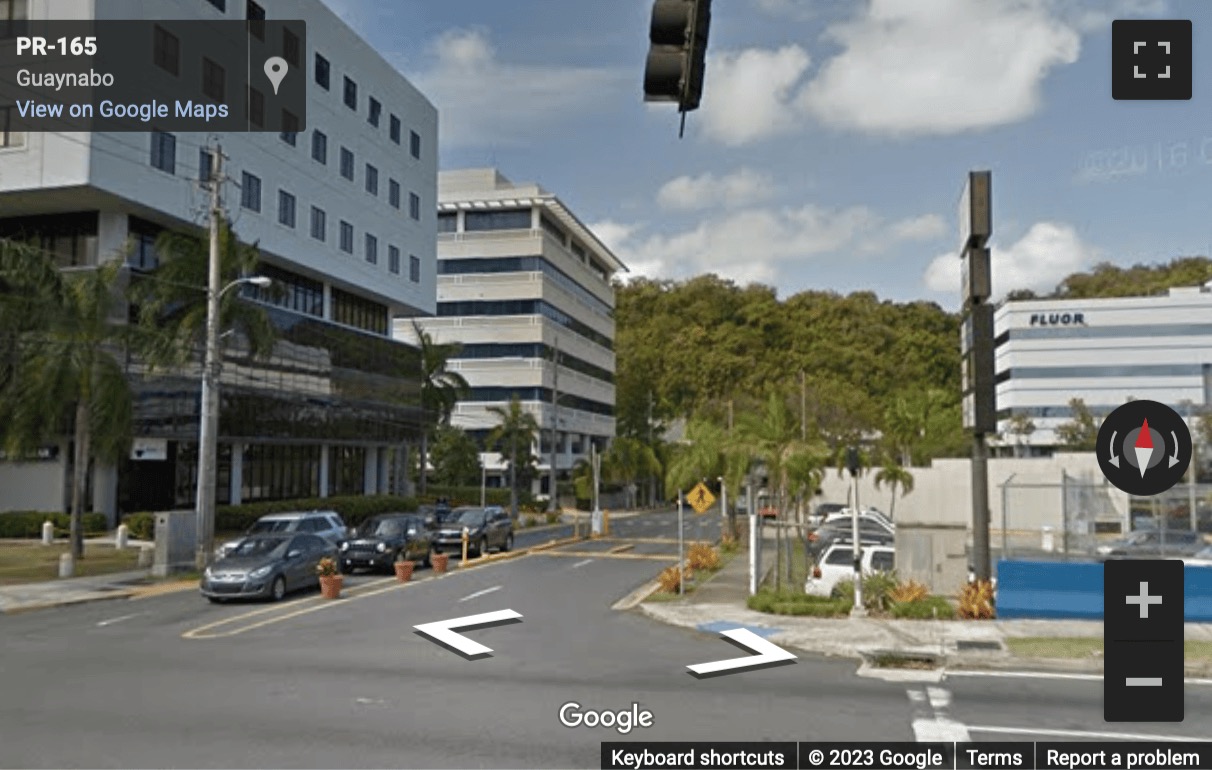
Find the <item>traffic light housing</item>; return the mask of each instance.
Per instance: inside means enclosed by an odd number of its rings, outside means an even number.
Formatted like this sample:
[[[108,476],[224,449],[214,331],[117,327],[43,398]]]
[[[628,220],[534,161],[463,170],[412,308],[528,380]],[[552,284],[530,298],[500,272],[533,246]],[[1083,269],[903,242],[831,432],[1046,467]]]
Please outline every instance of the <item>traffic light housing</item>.
[[[650,46],[644,74],[644,101],[659,102],[676,102],[682,113],[697,109],[700,105],[705,69],[705,60],[710,20],[711,0],[654,0],[650,32]]]

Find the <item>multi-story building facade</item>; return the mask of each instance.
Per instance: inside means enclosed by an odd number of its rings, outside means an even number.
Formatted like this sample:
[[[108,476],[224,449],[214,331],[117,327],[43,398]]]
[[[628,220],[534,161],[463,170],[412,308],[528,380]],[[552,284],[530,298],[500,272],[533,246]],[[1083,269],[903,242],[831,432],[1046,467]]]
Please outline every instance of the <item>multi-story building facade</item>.
[[[564,474],[594,446],[602,451],[615,432],[614,292],[611,278],[627,267],[554,195],[535,184],[514,184],[494,169],[469,169],[440,172],[438,184],[438,252],[437,317],[423,320],[422,326],[438,343],[457,342],[462,347],[450,366],[467,380],[472,390],[454,411],[451,422],[482,441],[499,420],[489,408],[506,406],[515,394],[541,427],[542,439],[531,449],[539,458],[540,479],[535,483],[535,493],[547,495],[553,434],[559,434],[555,448],[556,473]],[[506,466],[499,454],[486,457],[490,483],[499,484]],[[413,335],[408,321],[397,321],[397,335],[407,340]]]
[[[223,369],[217,501],[221,503],[385,491],[389,450],[416,437],[419,423],[416,350],[391,338],[393,318],[435,313],[437,110],[424,96],[319,0],[104,0],[3,0],[0,10],[11,19],[302,19],[306,24],[307,116],[303,131],[284,133],[16,133],[0,122],[0,236],[37,243],[65,270],[85,268],[123,256],[135,280],[154,274],[159,262],[155,238],[166,229],[204,232],[207,193],[198,184],[211,168],[208,148],[217,143],[224,156],[225,206],[239,240],[260,245],[262,273],[274,280],[269,291],[244,286],[245,299],[265,307],[281,336],[270,359],[247,363],[230,356]],[[198,427],[199,369],[151,378],[132,370],[137,397],[135,439],[143,454],[112,468],[99,468],[93,479],[93,503],[98,510],[152,510],[193,505]],[[40,463],[0,464],[0,509],[63,509],[69,452],[49,449]]]
[[[1074,418],[1069,401],[1080,398],[1097,419],[1132,399],[1145,399],[1165,403],[1185,415],[1201,413],[1212,400],[1212,291],[1207,287],[1172,288],[1166,295],[1122,298],[1009,301],[995,313],[995,365],[1000,444],[1004,450],[1047,455],[1061,443],[1055,429]],[[1013,416],[1028,417],[1035,429],[1022,435],[1014,433]]]

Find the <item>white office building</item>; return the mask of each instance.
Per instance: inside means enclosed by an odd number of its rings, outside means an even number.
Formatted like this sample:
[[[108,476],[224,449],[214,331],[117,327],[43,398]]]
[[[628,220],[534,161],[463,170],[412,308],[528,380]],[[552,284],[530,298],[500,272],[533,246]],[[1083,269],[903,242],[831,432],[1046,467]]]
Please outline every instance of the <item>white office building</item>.
[[[300,19],[306,22],[305,71],[289,74],[307,78],[306,126],[293,133],[21,133],[6,131],[0,115],[0,237],[30,241],[53,253],[63,270],[86,268],[124,253],[133,278],[153,274],[159,262],[154,240],[165,229],[203,230],[208,196],[198,183],[210,165],[206,147],[216,139],[225,157],[225,205],[240,240],[258,244],[272,290],[242,289],[247,300],[265,305],[283,339],[261,371],[235,365],[224,366],[217,499],[221,503],[386,491],[389,450],[417,437],[419,409],[400,406],[401,383],[418,370],[414,348],[391,339],[393,318],[435,313],[437,169],[437,111],[425,96],[319,0],[1,0],[0,19]],[[97,510],[161,510],[192,505],[196,461],[198,373],[138,384],[135,438],[147,450],[140,460],[97,471],[92,492]],[[0,465],[0,509],[63,510],[70,452],[63,446],[46,451],[41,462]],[[242,73],[232,73],[229,89],[238,89]]]
[[[1212,399],[1212,292],[1206,287],[1172,288],[1167,295],[1124,298],[1014,301],[1004,303],[995,313],[995,361],[999,443],[1005,453],[1049,454],[1060,443],[1055,428],[1073,419],[1070,400],[1080,398],[1097,419],[1132,399],[1148,399],[1166,404],[1182,413],[1201,410]],[[1013,435],[1009,419],[1016,415],[1029,417],[1036,429],[1026,435]]]
[[[556,469],[561,476],[589,453],[592,444],[602,451],[615,432],[614,292],[611,277],[627,268],[556,196],[535,184],[513,184],[493,168],[441,171],[438,182],[438,251],[437,318],[425,319],[422,326],[439,342],[460,342],[462,349],[451,365],[471,386],[470,396],[458,404],[451,421],[482,441],[498,420],[488,409],[507,406],[515,393],[543,430],[541,441],[533,449],[540,461],[536,493],[547,494],[552,432],[557,430]],[[499,486],[505,466],[498,455],[487,459],[491,482]],[[411,338],[408,321],[397,321],[397,336]],[[552,362],[558,351],[559,367]]]

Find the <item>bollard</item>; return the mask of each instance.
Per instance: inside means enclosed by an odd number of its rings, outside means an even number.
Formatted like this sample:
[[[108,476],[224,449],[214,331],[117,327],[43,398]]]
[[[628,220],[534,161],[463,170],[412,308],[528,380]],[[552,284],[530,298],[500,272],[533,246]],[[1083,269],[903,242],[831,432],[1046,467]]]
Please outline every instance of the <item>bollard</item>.
[[[461,566],[465,566],[468,560],[469,540],[469,528],[465,526],[462,532],[462,557]]]
[[[603,510],[602,525],[602,531],[604,535],[608,536],[610,535],[609,516],[609,510]]]
[[[69,578],[73,576],[74,572],[74,556],[69,552],[61,555],[59,562],[59,578]]]
[[[115,541],[116,549],[119,550],[123,550],[128,547],[129,531],[128,525],[122,524],[117,529]]]
[[[54,523],[48,520],[42,526],[41,535],[42,533],[42,545],[49,545],[53,544],[54,536]]]

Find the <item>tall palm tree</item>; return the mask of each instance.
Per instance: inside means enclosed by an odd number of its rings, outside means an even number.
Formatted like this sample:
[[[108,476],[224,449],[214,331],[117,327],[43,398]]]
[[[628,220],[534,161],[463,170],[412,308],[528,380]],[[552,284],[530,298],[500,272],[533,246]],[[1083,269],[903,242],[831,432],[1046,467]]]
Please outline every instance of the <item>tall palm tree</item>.
[[[677,447],[666,465],[666,484],[668,488],[685,489],[703,479],[722,476],[728,488],[739,490],[750,468],[752,456],[747,445],[739,441],[735,432],[705,417],[697,417],[688,422],[685,443]],[[728,514],[731,533],[736,534],[735,509],[730,507]]]
[[[914,478],[911,472],[894,461],[890,461],[876,473],[874,480],[875,486],[878,490],[883,484],[887,484],[890,488],[891,497],[889,514],[890,518],[894,516],[897,487],[901,489],[903,498],[914,490]]]
[[[428,454],[428,443],[430,432],[440,424],[448,424],[454,408],[460,398],[466,395],[470,387],[465,378],[459,373],[448,369],[450,359],[462,348],[459,343],[438,343],[427,333],[414,318],[411,325],[420,350],[421,366],[421,404],[424,411],[421,440],[419,483],[419,492],[424,496],[426,489]]]
[[[122,361],[137,337],[125,322],[124,273],[121,260],[114,260],[91,270],[60,272],[48,256],[33,247],[0,240],[0,301],[6,329],[17,329],[8,341],[4,367],[8,375],[0,377],[0,431],[7,451],[18,456],[50,441],[59,440],[69,426],[73,441],[70,524],[71,553],[74,560],[83,557],[82,519],[90,460],[115,462],[128,451],[133,411],[132,394]],[[6,324],[20,313],[28,320],[18,326]]]
[[[518,515],[518,467],[532,465],[535,459],[531,451],[540,427],[532,413],[523,409],[519,397],[515,394],[507,408],[496,406],[489,407],[488,411],[500,418],[500,423],[489,433],[488,444],[500,451],[508,450],[510,474],[510,498],[511,514],[515,519]]]
[[[644,478],[661,473],[661,464],[651,446],[636,438],[622,436],[613,440],[603,459],[603,475],[611,482],[625,484],[628,508],[635,508],[637,504],[636,497],[637,482],[640,478]]]

